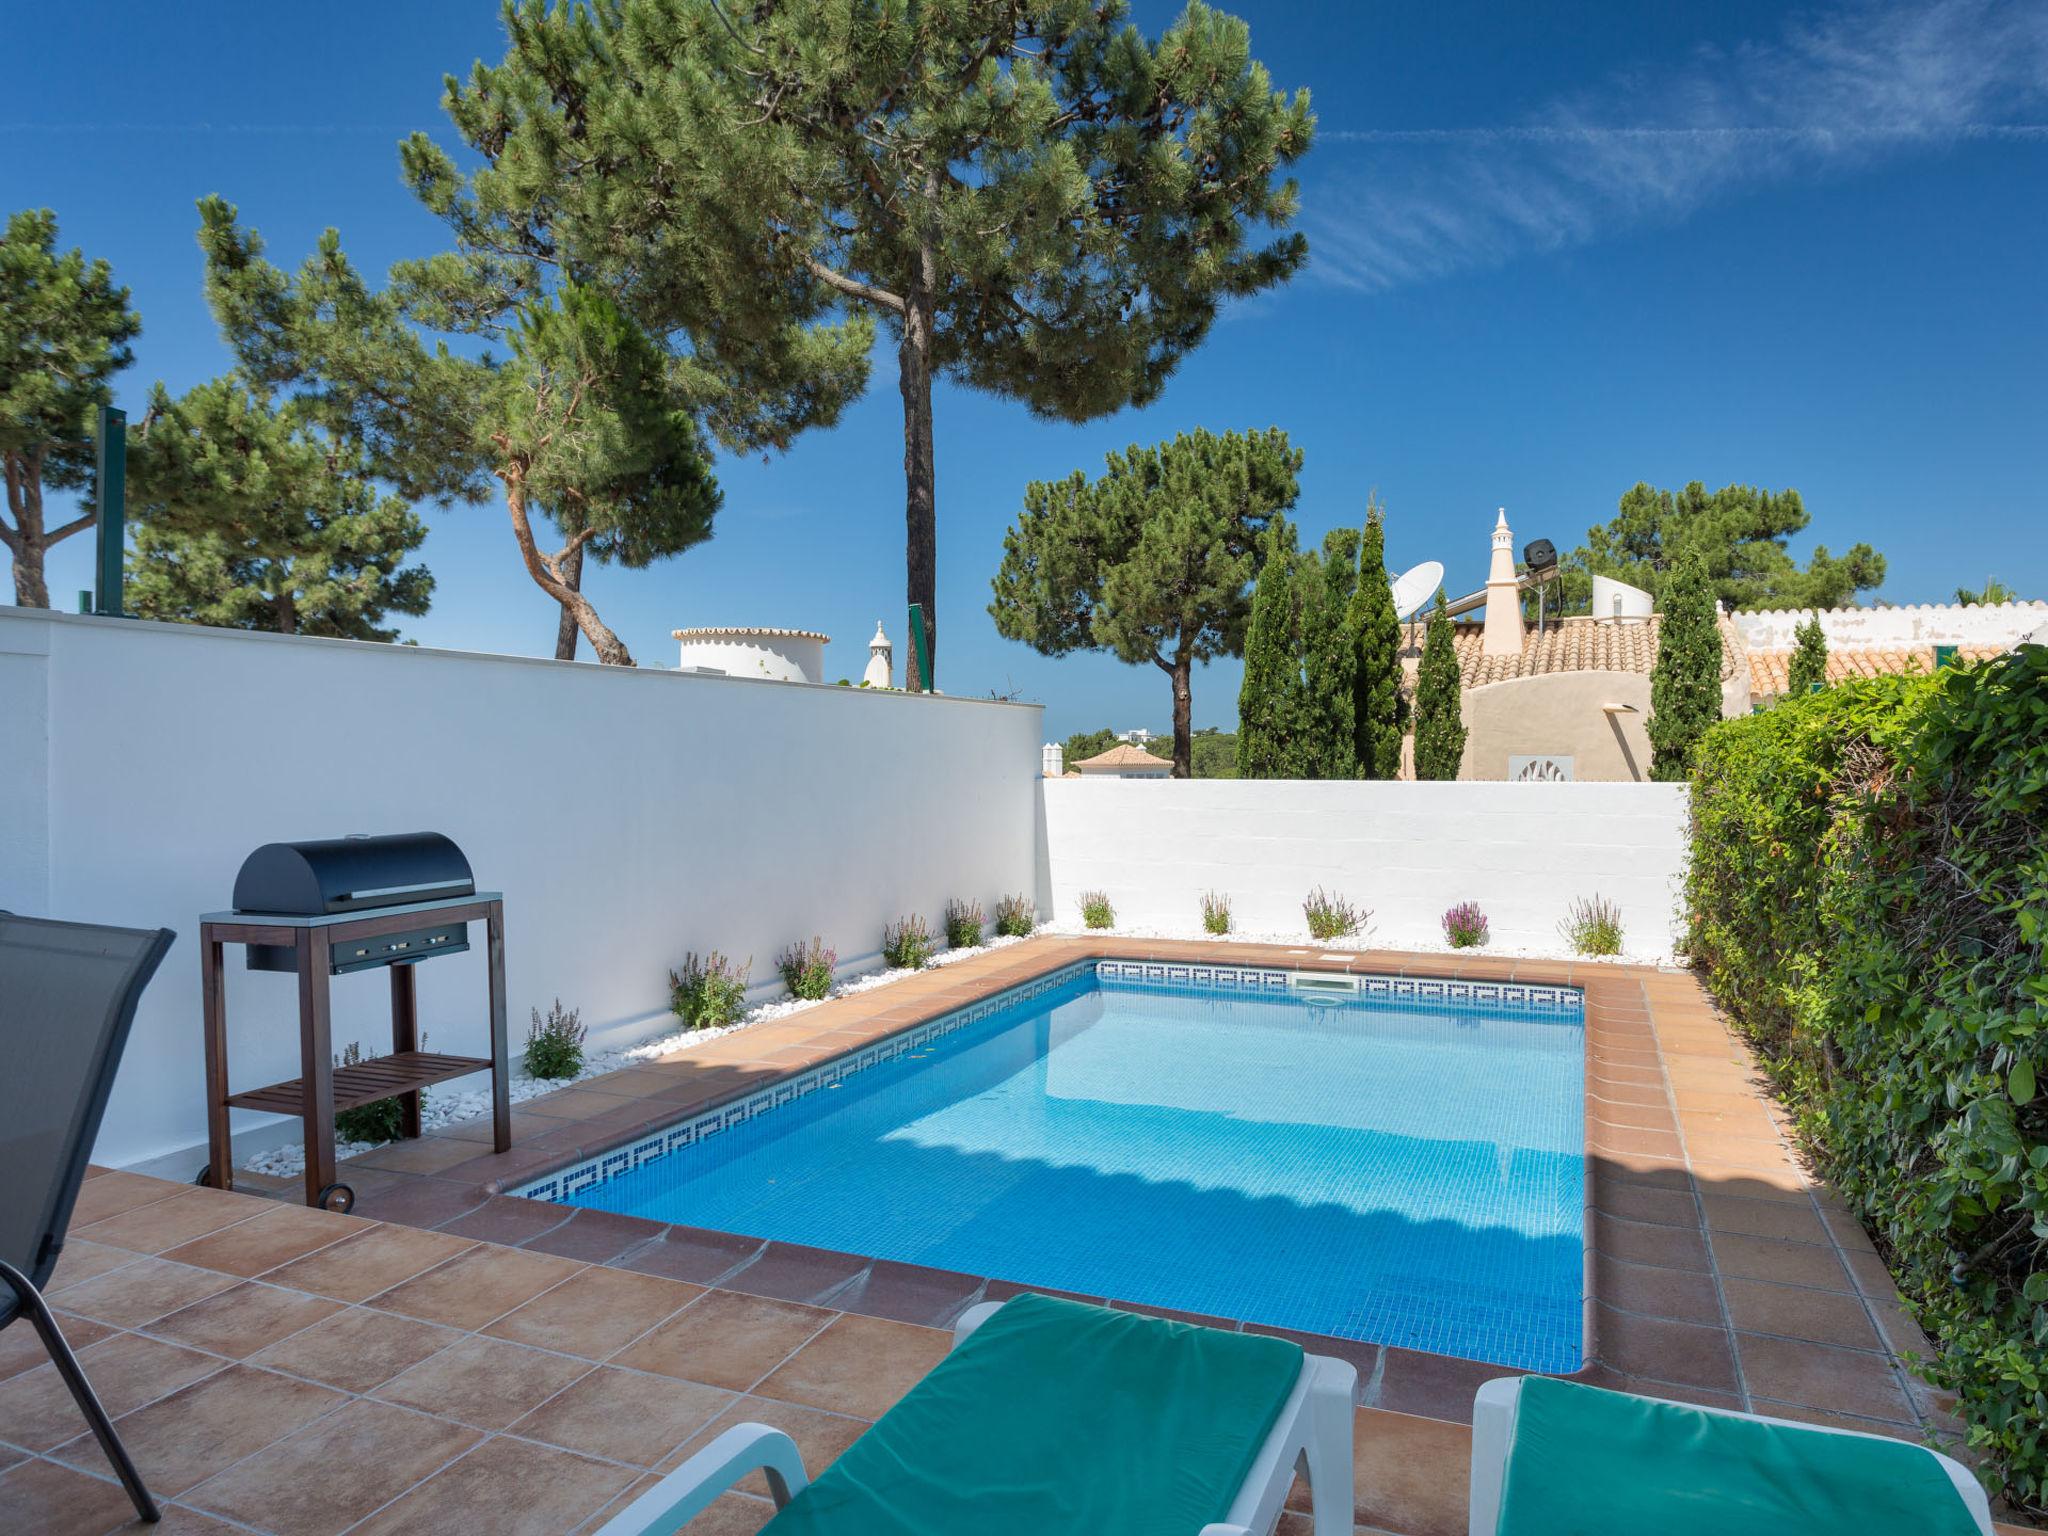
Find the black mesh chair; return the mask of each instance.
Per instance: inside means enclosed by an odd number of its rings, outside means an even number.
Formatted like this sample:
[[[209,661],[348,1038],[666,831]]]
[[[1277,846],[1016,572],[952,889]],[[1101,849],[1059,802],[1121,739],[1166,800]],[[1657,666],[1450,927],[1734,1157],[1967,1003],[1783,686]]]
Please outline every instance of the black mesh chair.
[[[0,1330],[25,1315],[35,1328],[144,1521],[158,1521],[160,1513],[41,1295],[58,1258],[140,996],[173,941],[171,930],[134,930],[24,918],[0,912],[0,1111]]]

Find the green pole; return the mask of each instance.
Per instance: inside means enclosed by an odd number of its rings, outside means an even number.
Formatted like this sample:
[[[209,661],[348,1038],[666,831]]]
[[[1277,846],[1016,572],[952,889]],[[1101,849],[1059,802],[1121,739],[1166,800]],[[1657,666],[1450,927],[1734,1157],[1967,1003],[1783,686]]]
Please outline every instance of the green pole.
[[[125,536],[125,412],[107,405],[99,409],[96,472],[97,535],[96,540],[97,612],[104,615],[122,616]]]
[[[935,691],[931,665],[929,637],[921,604],[912,603],[909,607],[908,618],[914,657],[919,683],[918,691],[931,692]]]

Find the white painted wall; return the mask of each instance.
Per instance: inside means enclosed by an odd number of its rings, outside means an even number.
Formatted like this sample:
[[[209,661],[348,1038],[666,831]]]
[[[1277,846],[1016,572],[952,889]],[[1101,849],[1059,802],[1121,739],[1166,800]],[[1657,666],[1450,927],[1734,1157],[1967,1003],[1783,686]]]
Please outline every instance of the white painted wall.
[[[2014,645],[2048,622],[2048,600],[1988,605],[1937,604],[1822,610],[1819,616],[1825,637],[1831,646],[1876,648],[1936,644]],[[1730,618],[1753,650],[1788,650],[1797,647],[1796,629],[1812,615],[1812,610],[1771,610],[1733,613]]]
[[[756,983],[773,984],[779,947],[818,932],[849,967],[875,958],[884,921],[915,910],[937,925],[945,900],[1035,890],[1039,707],[77,617],[0,606],[0,908],[70,919],[174,928],[180,937],[145,997],[107,1116],[97,1156],[123,1165],[190,1150],[195,1172],[204,1135],[197,915],[228,906],[239,863],[259,843],[367,831],[442,830],[466,850],[481,886],[506,892],[507,970],[515,1051],[530,1014],[556,997],[581,1010],[596,1042],[626,1043],[666,1019],[666,970],[692,948],[752,957]],[[237,1089],[298,1075],[292,979],[230,970],[231,1064]],[[474,951],[420,967],[421,1019],[437,1049],[484,1052],[481,930]],[[388,987],[376,973],[334,980],[335,1040],[386,1045]]]
[[[1055,922],[1079,923],[1078,893],[1098,889],[1109,894],[1120,927],[1198,929],[1200,894],[1212,889],[1229,894],[1240,933],[1305,933],[1301,901],[1319,884],[1373,910],[1367,942],[1397,947],[1441,947],[1441,913],[1460,900],[1475,900],[1487,912],[1494,944],[1560,950],[1557,926],[1573,898],[1599,893],[1620,904],[1630,954],[1665,955],[1675,948],[1686,833],[1687,787],[1660,783],[1343,782],[1207,780],[1155,782],[1041,779],[1050,908]]]
[[[820,633],[777,629],[722,628],[673,631],[679,643],[679,669],[686,671],[704,671],[737,677],[797,682],[824,683],[823,647],[830,638]]]

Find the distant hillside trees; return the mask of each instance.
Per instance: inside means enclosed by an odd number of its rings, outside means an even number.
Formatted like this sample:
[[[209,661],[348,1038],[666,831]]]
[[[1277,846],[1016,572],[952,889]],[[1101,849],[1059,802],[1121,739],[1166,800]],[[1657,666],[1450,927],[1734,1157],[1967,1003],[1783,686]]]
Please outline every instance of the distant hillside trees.
[[[1802,568],[1788,552],[1788,539],[1806,528],[1811,520],[1798,490],[1771,492],[1755,486],[1731,485],[1710,493],[1696,480],[1673,493],[1640,482],[1621,497],[1615,518],[1588,530],[1586,541],[1561,562],[1561,612],[1590,613],[1590,577],[1601,574],[1649,591],[1661,606],[1681,559],[1688,554],[1698,557],[1712,595],[1731,609],[1842,608],[1883,583],[1887,562],[1868,543],[1858,542],[1839,558],[1820,545]]]
[[[1262,537],[1297,497],[1301,454],[1278,428],[1249,433],[1186,432],[1163,444],[1108,454],[1103,475],[1090,482],[1079,470],[1062,480],[1032,483],[1006,540],[989,610],[999,632],[1052,657],[1087,650],[1105,651],[1132,665],[1154,665],[1171,680],[1174,776],[1191,777],[1193,666],[1243,652]]]
[[[90,509],[52,527],[45,512],[46,491],[88,487],[93,473],[95,411],[112,400],[110,380],[133,361],[129,344],[141,331],[127,288],[116,285],[106,261],[86,258],[80,249],[58,252],[55,214],[35,210],[13,213],[0,240],[0,471],[4,471],[6,506],[0,521],[0,544],[10,555],[17,606],[49,607],[44,560],[50,547],[94,525]]]

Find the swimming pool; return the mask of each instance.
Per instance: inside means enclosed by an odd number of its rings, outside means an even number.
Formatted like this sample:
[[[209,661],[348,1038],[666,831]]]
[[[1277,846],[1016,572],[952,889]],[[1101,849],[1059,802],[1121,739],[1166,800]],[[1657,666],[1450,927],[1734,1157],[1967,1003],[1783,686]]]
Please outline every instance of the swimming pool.
[[[1584,1152],[1582,1004],[1571,989],[1343,978],[1336,993],[1303,994],[1287,972],[1103,962],[1051,976],[524,1187],[531,1197],[1252,1322],[1556,1372],[1582,1365]]]

